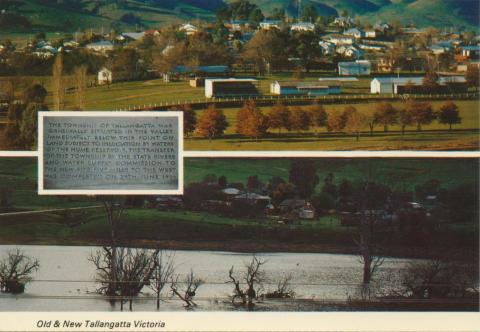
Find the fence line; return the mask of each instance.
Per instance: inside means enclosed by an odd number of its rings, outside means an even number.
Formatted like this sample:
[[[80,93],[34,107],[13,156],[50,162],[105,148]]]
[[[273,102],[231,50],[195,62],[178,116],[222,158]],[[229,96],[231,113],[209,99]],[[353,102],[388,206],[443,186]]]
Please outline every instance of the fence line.
[[[209,99],[190,99],[170,101],[163,101],[157,104],[141,105],[130,105],[119,108],[115,111],[122,111],[127,110],[131,111],[150,110],[164,110],[173,107],[177,107],[182,105],[189,104],[192,108],[197,109],[205,108],[210,104],[229,104],[237,106],[248,100],[256,101],[261,106],[270,106],[277,102],[292,104],[300,104],[314,101],[332,103],[357,103],[386,100],[406,100],[411,98],[421,100],[467,99],[474,99],[479,97],[479,93],[463,93],[459,94],[432,94],[428,95],[420,94],[405,94],[401,95],[397,94],[352,94],[316,96],[288,96],[290,97],[269,95],[261,96],[256,95],[227,97],[217,97]]]

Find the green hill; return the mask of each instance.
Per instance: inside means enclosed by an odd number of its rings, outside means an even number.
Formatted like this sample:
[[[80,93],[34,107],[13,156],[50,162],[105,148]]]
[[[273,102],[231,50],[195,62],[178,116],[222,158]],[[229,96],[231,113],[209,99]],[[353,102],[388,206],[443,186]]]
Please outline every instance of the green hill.
[[[406,24],[412,23],[420,27],[431,26],[439,27],[452,26],[464,26],[470,28],[478,28],[479,22],[479,0],[432,0],[302,0],[302,6],[311,3],[315,5],[320,15],[334,15],[346,10],[351,16],[360,18],[371,23],[396,20]],[[267,13],[274,8],[285,8],[290,15],[296,16],[298,11],[298,0],[258,0],[254,2],[261,7]]]
[[[0,31],[5,32],[45,31],[52,32],[72,32],[92,28],[97,30],[103,28],[107,30],[113,28],[124,31],[162,26],[174,23],[196,20],[214,20],[217,8],[226,2],[231,2],[239,0],[105,0],[101,1],[91,0],[0,0],[0,10],[5,12],[0,15]],[[412,23],[420,27],[431,26],[441,27],[452,26],[479,29],[479,0],[318,0],[302,0],[300,5],[314,4],[319,14],[325,16],[337,15],[345,10],[352,16],[372,23],[397,20],[405,24]],[[284,8],[289,15],[295,17],[298,12],[298,0],[250,0],[257,5],[268,15],[274,8]]]
[[[6,14],[0,15],[0,30],[12,32],[19,31],[53,31],[70,32],[79,31],[91,28],[97,30],[103,28],[107,31],[112,28],[116,28],[125,31],[143,28],[155,27],[197,19],[208,20],[215,18],[215,10],[222,1],[198,0],[184,0],[180,1],[170,0],[105,0],[100,2],[91,0],[0,0],[0,10],[5,10]],[[23,24],[14,24],[20,20]]]

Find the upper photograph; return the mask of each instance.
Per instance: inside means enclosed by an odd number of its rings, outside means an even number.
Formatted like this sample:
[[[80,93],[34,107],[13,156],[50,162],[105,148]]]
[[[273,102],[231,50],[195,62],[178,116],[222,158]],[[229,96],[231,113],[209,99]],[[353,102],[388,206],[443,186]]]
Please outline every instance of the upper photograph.
[[[479,94],[480,38],[478,0],[277,0],[121,0],[90,1],[86,0],[0,0],[0,150],[37,151],[38,111],[81,111],[158,112],[183,111],[184,150],[223,151],[421,150],[440,151],[478,151],[480,143]]]

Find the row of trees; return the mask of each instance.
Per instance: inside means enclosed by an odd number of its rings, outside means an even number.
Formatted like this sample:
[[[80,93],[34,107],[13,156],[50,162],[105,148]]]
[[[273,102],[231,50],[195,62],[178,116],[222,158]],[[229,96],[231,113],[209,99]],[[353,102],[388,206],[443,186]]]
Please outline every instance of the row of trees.
[[[282,103],[278,103],[271,107],[270,111],[266,114],[252,101],[247,101],[236,115],[236,132],[243,136],[257,139],[266,136],[269,129],[278,130],[279,135],[283,130],[300,132],[309,130],[313,127],[316,134],[321,127],[326,128],[328,132],[343,132],[354,134],[358,140],[362,131],[367,127],[372,135],[376,126],[382,126],[386,133],[391,125],[400,125],[403,135],[407,126],[415,125],[418,131],[422,131],[422,126],[430,124],[437,118],[439,123],[448,125],[450,130],[454,124],[461,123],[458,107],[454,102],[449,101],[444,103],[436,112],[430,103],[413,100],[407,100],[403,109],[399,109],[387,102],[383,102],[376,105],[375,110],[370,116],[359,111],[353,106],[347,106],[343,112],[337,111],[327,112],[323,106],[317,103],[303,108],[299,106],[288,107]],[[189,104],[171,110],[182,110],[184,114],[184,127],[185,135],[189,136],[195,132],[201,137],[212,139],[222,135],[229,125],[223,111],[218,109],[212,104],[206,110],[201,112],[199,119]]]

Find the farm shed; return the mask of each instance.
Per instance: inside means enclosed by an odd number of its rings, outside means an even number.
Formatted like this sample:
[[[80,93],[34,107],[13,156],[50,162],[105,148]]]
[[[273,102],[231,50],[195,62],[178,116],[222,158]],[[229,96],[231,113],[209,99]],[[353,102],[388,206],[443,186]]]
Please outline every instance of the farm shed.
[[[338,84],[334,85],[328,85],[318,82],[281,82],[277,81],[272,83],[270,87],[270,93],[277,95],[299,95],[320,96],[324,95],[337,94],[341,93],[341,89]]]
[[[257,81],[256,79],[240,78],[217,78],[213,79],[205,79],[205,95],[207,98],[227,96],[241,96],[258,95],[258,90],[256,86]]]
[[[353,62],[339,62],[338,65],[338,71],[340,76],[353,76],[366,75],[370,75],[371,71],[371,62],[367,60],[357,60]]]

